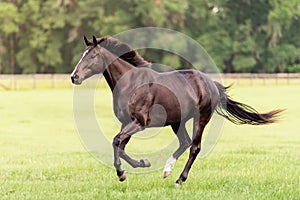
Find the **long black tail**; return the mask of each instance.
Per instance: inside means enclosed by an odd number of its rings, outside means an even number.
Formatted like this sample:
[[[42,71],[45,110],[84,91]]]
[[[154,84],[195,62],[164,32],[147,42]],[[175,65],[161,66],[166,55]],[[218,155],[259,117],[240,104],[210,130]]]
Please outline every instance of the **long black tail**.
[[[277,121],[278,115],[284,110],[274,110],[270,112],[264,113],[258,113],[255,109],[248,105],[233,100],[226,94],[226,90],[230,87],[225,87],[216,81],[215,83],[219,91],[220,97],[220,101],[217,109],[216,112],[230,121],[236,124],[244,124],[259,125],[273,123]]]

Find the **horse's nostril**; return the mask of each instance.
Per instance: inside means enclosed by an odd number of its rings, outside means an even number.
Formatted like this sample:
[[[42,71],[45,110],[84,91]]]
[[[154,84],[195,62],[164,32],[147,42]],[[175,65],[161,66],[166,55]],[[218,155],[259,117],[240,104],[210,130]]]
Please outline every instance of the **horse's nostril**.
[[[75,74],[71,76],[71,80],[74,85],[77,80],[78,82],[79,76],[79,75]]]
[[[72,83],[74,83],[77,78],[78,80],[79,76],[76,74],[75,74],[71,76]]]

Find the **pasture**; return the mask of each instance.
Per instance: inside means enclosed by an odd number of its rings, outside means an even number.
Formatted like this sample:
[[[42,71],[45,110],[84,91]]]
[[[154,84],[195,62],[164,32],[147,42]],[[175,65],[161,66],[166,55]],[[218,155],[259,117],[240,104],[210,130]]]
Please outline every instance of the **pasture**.
[[[125,182],[119,182],[114,169],[100,163],[91,156],[82,145],[75,126],[72,109],[73,91],[72,87],[64,87],[52,89],[43,88],[5,91],[0,89],[0,199],[300,199],[300,130],[299,126],[300,112],[300,84],[294,84],[280,83],[276,85],[271,83],[265,84],[258,83],[252,85],[244,83],[238,85],[234,85],[230,92],[231,96],[235,99],[248,104],[260,111],[267,111],[277,108],[286,108],[279,123],[265,126],[238,126],[225,121],[220,138],[212,152],[206,158],[198,158],[193,165],[188,179],[181,188],[174,188],[174,183],[181,172],[187,159],[187,152],[177,161],[171,176],[166,179],[162,179],[162,169],[142,174],[129,173]],[[106,88],[100,87],[95,93],[95,106],[98,117],[105,120],[105,129],[112,132],[111,136],[115,134],[117,130],[111,127],[115,122],[111,115],[111,94]],[[140,145],[133,139],[128,145],[128,150],[137,150],[158,145],[150,142],[149,146]],[[166,128],[166,136],[160,137],[161,143],[174,137]]]

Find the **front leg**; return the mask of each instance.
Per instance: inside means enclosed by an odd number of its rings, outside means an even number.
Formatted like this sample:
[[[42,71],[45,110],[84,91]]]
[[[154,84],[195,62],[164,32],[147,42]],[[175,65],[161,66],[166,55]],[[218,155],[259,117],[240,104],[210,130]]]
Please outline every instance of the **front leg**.
[[[149,161],[147,159],[138,161],[134,159],[133,159],[128,155],[126,154],[125,149],[126,144],[128,143],[131,137],[130,135],[129,137],[128,137],[124,140],[123,141],[119,146],[119,156],[134,168],[141,167],[150,167],[151,165]]]
[[[120,181],[124,181],[126,178],[126,173],[125,171],[121,169],[121,162],[120,160],[118,147],[120,142],[118,137],[120,133],[114,138],[113,142],[114,158],[114,165],[116,169],[117,173],[117,177],[118,176]]]
[[[114,165],[115,167],[120,181],[124,181],[126,178],[126,173],[121,167],[121,162],[120,157],[121,157],[134,167],[145,167],[150,166],[150,162],[149,165],[143,160],[139,162],[132,159],[125,153],[124,149],[126,144],[129,140],[132,135],[144,129],[137,120],[134,120],[122,128],[121,132],[115,136],[114,141],[113,139],[114,159]]]

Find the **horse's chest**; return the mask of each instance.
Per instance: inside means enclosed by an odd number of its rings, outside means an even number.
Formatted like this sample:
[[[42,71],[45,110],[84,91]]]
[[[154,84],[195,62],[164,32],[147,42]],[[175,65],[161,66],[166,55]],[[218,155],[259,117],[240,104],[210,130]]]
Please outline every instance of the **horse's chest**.
[[[125,122],[130,121],[130,117],[128,109],[128,98],[120,96],[116,97],[117,96],[114,96],[113,105],[113,109],[116,116],[121,122]]]

